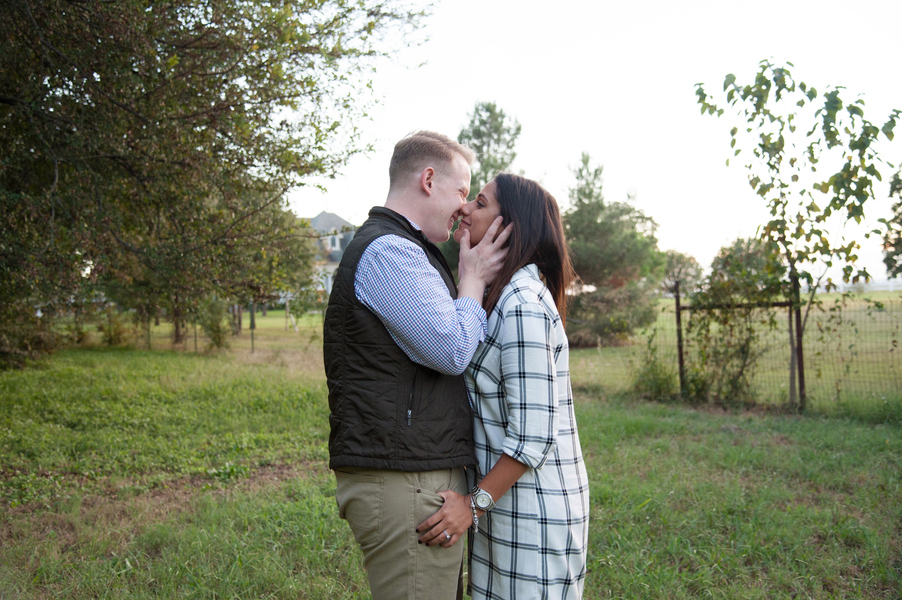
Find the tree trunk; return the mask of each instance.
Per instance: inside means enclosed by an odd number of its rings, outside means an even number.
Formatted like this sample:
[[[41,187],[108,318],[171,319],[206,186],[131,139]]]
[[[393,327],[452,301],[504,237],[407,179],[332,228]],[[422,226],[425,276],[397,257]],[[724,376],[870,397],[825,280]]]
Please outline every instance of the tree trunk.
[[[266,317],[267,313],[267,302],[265,301],[261,303],[261,315],[262,317]]]
[[[173,344],[176,345],[183,343],[184,340],[182,324],[182,312],[181,308],[178,304],[178,300],[176,297],[176,303],[174,303],[172,311],[173,327]]]

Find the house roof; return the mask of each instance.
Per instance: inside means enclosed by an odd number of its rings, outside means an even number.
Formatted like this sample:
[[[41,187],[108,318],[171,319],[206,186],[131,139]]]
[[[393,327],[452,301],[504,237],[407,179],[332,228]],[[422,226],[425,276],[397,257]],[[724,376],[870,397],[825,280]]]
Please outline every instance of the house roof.
[[[324,211],[310,219],[311,227],[319,233],[327,233],[338,230],[339,231],[346,227],[351,228],[355,227],[351,223],[347,221],[335,214]]]

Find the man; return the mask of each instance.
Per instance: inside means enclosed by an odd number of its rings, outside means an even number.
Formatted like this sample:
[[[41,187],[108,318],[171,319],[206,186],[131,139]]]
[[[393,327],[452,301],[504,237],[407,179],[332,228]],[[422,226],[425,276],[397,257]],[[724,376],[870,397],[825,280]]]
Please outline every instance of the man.
[[[335,276],[324,325],[324,359],[329,389],[330,417],[330,466],[335,472],[340,516],[347,520],[362,551],[374,600],[449,599],[459,596],[463,553],[460,533],[445,534],[445,545],[418,544],[416,526],[441,509],[447,489],[468,494],[463,468],[475,464],[470,409],[462,374],[485,335],[486,316],[482,306],[483,292],[499,271],[507,251],[502,248],[510,232],[500,230],[500,217],[479,245],[470,248],[469,235],[462,236],[458,286],[435,243],[446,241],[469,192],[473,151],[442,135],[424,131],[409,135],[396,144],[389,171],[390,188],[384,207],[374,207],[345,251]]]

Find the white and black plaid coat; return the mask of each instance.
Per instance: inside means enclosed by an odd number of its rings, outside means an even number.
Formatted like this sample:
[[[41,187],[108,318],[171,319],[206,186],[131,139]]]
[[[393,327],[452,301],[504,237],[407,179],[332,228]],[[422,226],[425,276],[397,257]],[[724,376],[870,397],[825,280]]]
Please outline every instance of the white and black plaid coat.
[[[471,536],[469,578],[471,595],[474,599],[581,599],[586,570],[589,504],[589,488],[575,421],[569,370],[569,350],[565,331],[551,295],[540,279],[536,265],[529,265],[515,273],[488,319],[488,338],[480,345],[466,372],[467,387],[475,415],[475,440],[478,463],[477,483],[504,453],[531,467],[479,522],[478,534]]]

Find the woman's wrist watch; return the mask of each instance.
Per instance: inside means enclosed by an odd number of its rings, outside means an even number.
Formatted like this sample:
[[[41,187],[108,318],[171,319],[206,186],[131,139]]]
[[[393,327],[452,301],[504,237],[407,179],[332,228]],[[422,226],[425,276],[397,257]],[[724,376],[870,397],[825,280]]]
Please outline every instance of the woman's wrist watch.
[[[490,493],[476,485],[471,492],[471,496],[477,509],[487,512],[495,506],[495,502]]]

